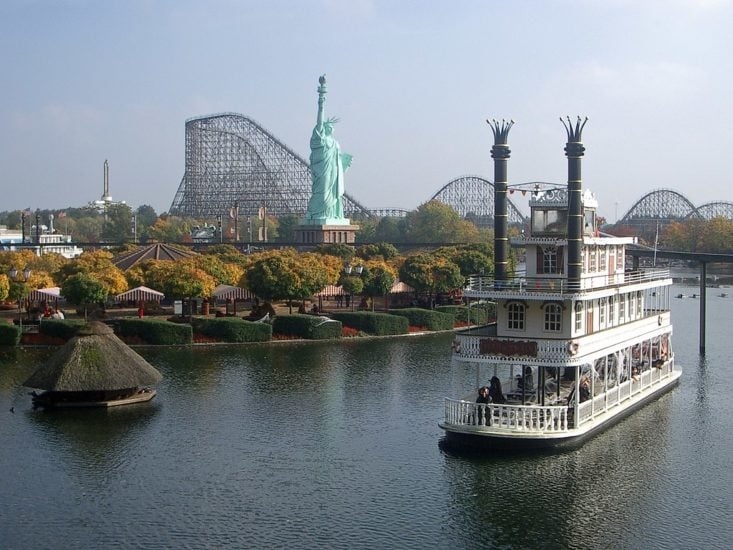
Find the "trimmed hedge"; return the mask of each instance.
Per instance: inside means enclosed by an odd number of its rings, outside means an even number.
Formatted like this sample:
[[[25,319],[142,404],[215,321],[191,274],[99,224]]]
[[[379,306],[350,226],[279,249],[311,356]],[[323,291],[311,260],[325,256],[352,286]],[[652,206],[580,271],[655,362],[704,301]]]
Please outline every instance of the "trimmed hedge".
[[[197,333],[215,338],[225,342],[241,343],[246,342],[266,342],[271,340],[273,328],[270,324],[253,322],[233,317],[228,318],[227,317],[210,319],[206,318],[193,318],[192,322],[193,330]]]
[[[459,306],[455,305],[443,306],[438,306],[434,309],[441,312],[453,314],[456,322],[467,322],[473,325],[484,325],[496,319],[496,313],[495,304],[490,303],[472,305],[470,309],[470,319],[469,316],[469,310],[467,306]]]
[[[409,322],[407,318],[402,316],[382,313],[368,312],[335,312],[330,315],[335,319],[342,322],[346,326],[354,328],[371,335],[392,335],[407,334],[409,331]]]
[[[5,346],[15,346],[20,343],[21,333],[20,327],[15,326],[8,323],[0,322],[0,345]]]
[[[455,316],[451,313],[419,308],[408,308],[404,309],[392,310],[391,314],[407,317],[410,326],[421,327],[429,331],[450,330],[454,328]]]
[[[42,321],[39,327],[39,333],[45,335],[53,337],[57,337],[67,341],[74,337],[80,328],[86,325],[86,321],[82,320],[72,320],[50,319]]]
[[[319,340],[328,339],[337,339],[341,337],[342,323],[336,320],[318,316],[299,314],[292,315],[279,315],[274,318],[272,327],[273,333],[286,336],[292,336],[305,339]]]
[[[178,324],[160,320],[150,319],[128,319],[124,318],[118,320],[117,327],[118,336],[137,337],[149,344],[156,345],[185,345],[192,344],[193,340],[193,331],[191,325],[185,324]]]

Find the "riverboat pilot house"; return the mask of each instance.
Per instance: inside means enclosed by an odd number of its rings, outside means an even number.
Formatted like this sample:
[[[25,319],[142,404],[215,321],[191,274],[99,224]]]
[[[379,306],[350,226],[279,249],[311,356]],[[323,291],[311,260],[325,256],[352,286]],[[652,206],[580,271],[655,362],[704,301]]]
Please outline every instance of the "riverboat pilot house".
[[[675,385],[681,372],[675,368],[671,345],[672,329],[669,308],[671,278],[667,269],[626,269],[626,245],[636,242],[632,237],[600,236],[596,224],[597,201],[591,191],[581,189],[581,159],[585,151],[580,139],[586,121],[564,122],[567,131],[568,187],[535,188],[530,199],[531,219],[529,235],[508,240],[506,224],[506,164],[510,154],[506,141],[512,123],[490,123],[496,140],[492,152],[495,168],[495,277],[473,276],[464,291],[465,298],[496,301],[496,323],[458,332],[453,343],[454,366],[468,365],[476,368],[476,388],[459,399],[446,398],[443,427],[447,442],[492,448],[573,446]],[[507,243],[526,251],[526,273],[507,274]],[[479,386],[492,386],[490,402],[475,401]]]

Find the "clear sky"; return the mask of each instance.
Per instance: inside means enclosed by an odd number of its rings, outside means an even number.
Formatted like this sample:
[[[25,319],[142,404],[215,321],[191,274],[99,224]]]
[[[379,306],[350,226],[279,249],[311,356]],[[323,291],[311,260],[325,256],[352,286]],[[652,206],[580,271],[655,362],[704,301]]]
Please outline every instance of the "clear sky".
[[[465,174],[494,179],[490,150],[493,140],[486,118],[510,118],[517,121],[510,134],[509,183],[533,181],[566,182],[565,133],[558,116],[589,116],[585,131],[584,186],[596,192],[602,213],[612,222],[648,191],[665,187],[686,194],[696,206],[714,200],[733,201],[729,160],[733,150],[733,2],[729,0],[260,0],[2,0],[0,8],[0,210],[81,206],[102,196],[104,159],[110,160],[110,195],[134,207],[148,203],[159,212],[168,211],[184,171],[185,119],[222,112],[235,112],[251,117],[307,160],[316,110],[318,76],[325,73],[328,80],[327,114],[341,119],[334,132],[343,150],[355,156],[346,178],[346,191],[366,207],[414,208],[427,201],[449,181]]]

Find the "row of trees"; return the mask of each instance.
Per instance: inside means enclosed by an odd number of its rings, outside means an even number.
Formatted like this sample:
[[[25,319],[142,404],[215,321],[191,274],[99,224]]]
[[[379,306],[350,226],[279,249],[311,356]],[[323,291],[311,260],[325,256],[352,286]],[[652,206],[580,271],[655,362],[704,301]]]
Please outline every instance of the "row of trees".
[[[127,204],[115,204],[107,207],[104,212],[92,207],[68,208],[60,211],[42,210],[31,212],[25,218],[26,233],[32,235],[31,227],[38,219],[40,224],[49,225],[49,218],[52,213],[55,217],[55,231],[71,236],[76,243],[124,243],[136,240],[142,243],[151,242],[190,243],[192,229],[205,225],[214,225],[218,229],[219,220],[197,220],[163,214],[158,215],[150,205],[143,205],[134,210]],[[463,218],[450,206],[435,200],[426,203],[402,218],[389,217],[357,220],[360,227],[357,237],[358,243],[377,242],[391,242],[397,244],[454,243],[475,243],[492,239],[490,234],[481,231],[471,222]],[[269,242],[292,243],[294,227],[302,220],[297,216],[286,216],[279,218],[268,216],[264,221]],[[258,226],[262,221],[241,216],[236,232],[240,234],[239,242],[250,242],[250,236],[256,242],[259,236],[259,227],[250,227],[250,223]],[[222,217],[220,238],[222,242],[233,242],[235,238],[235,221],[227,215]],[[12,229],[20,229],[22,220],[21,211],[0,212],[0,224]]]
[[[32,289],[60,286],[62,295],[72,304],[81,305],[102,302],[133,287],[143,285],[164,293],[168,299],[209,298],[218,284],[234,285],[249,289],[264,301],[287,300],[308,300],[328,285],[342,285],[346,293],[374,298],[386,295],[398,278],[428,297],[462,288],[467,276],[480,272],[490,274],[493,268],[493,248],[486,244],[466,244],[401,255],[392,244],[380,243],[354,247],[342,244],[321,246],[314,251],[301,253],[290,247],[245,255],[231,245],[211,246],[205,253],[177,261],[151,259],[139,263],[123,273],[113,263],[113,253],[106,250],[85,251],[78,259],[70,260],[56,254],[35,255],[30,251],[0,252],[0,300],[22,301]],[[30,273],[28,280],[18,280],[17,273]]]

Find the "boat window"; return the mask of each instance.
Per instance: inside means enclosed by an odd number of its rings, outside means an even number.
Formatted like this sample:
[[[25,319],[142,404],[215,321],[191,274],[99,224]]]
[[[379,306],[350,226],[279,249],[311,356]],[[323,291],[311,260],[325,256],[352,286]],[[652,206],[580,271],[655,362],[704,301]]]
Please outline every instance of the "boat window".
[[[625,318],[625,309],[626,299],[625,301],[626,296],[622,293],[619,297],[618,303],[619,307],[618,306],[619,311],[618,315],[619,323],[623,323]]]
[[[511,330],[525,330],[525,321],[526,309],[524,304],[517,302],[512,302],[508,304],[507,313],[508,317],[507,322],[507,328]]]
[[[556,304],[547,304],[544,308],[544,330],[551,332],[560,332],[562,328],[562,310],[560,305]]]
[[[600,328],[605,328],[607,307],[607,302],[606,298],[600,298],[599,303],[599,320]]]
[[[575,305],[575,330],[578,331],[582,330],[583,306],[582,302],[578,301]]]
[[[555,274],[563,272],[563,260],[562,247],[557,247],[552,245],[548,245],[543,247],[537,247],[537,261],[538,273],[545,274]]]

